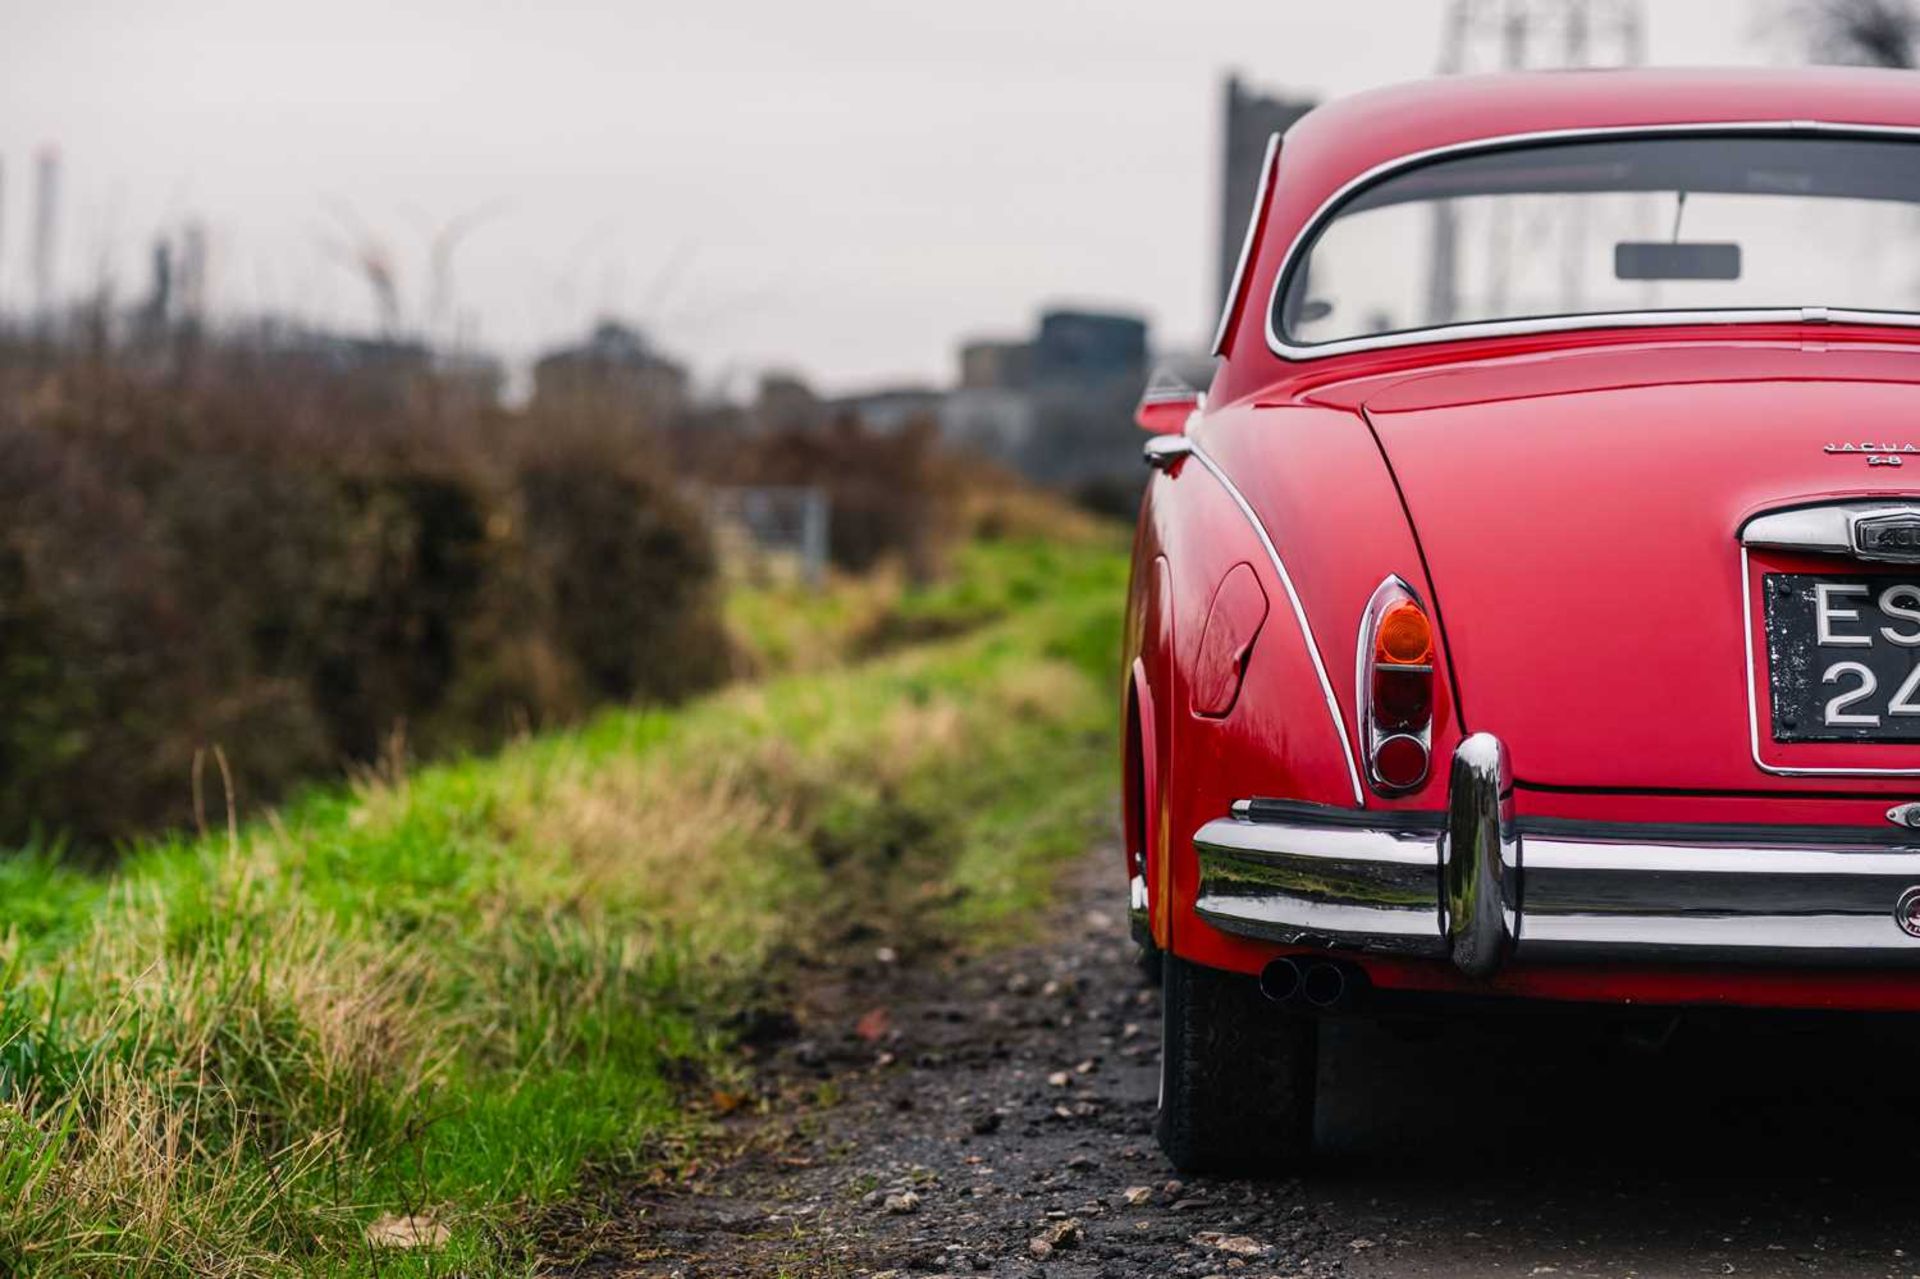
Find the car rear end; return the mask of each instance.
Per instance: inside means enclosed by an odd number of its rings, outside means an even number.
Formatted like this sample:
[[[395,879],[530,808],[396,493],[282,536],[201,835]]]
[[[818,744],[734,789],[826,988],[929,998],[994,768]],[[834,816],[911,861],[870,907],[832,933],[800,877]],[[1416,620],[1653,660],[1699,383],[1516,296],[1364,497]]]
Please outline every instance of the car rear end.
[[[1300,792],[1261,760],[1214,756],[1236,793],[1208,778],[1188,819],[1194,872],[1171,1014],[1253,989],[1284,1014],[1263,1022],[1267,1039],[1311,1056],[1313,1016],[1359,1005],[1460,998],[1624,1005],[1920,1010],[1920,470],[1920,320],[1920,252],[1907,232],[1920,208],[1920,126],[1747,119],[1546,129],[1431,148],[1364,170],[1306,211],[1255,213],[1277,236],[1239,301],[1216,391],[1231,401],[1191,428],[1222,483],[1257,490],[1229,437],[1297,407],[1345,409],[1369,432],[1405,515],[1416,554],[1372,566],[1342,589],[1373,594],[1346,618],[1316,618],[1339,712],[1356,793]],[[1244,498],[1291,596],[1326,600],[1307,579],[1354,566],[1284,559],[1302,515]],[[1194,1026],[1170,1024],[1168,1084],[1192,1111],[1207,1041]],[[1229,1123],[1170,1152],[1191,1167],[1241,1148]],[[1268,1110],[1299,1091],[1217,1080]],[[1712,78],[1689,84],[1691,111],[1712,96]],[[1249,350],[1249,315],[1260,316],[1264,349]],[[1279,357],[1264,387],[1246,368]]]

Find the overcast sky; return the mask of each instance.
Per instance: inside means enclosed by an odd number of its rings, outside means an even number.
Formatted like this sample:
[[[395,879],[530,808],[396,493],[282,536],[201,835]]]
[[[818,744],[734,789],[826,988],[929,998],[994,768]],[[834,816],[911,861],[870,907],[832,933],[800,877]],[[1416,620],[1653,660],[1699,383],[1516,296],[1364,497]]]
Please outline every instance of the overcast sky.
[[[123,298],[143,292],[153,236],[200,218],[211,232],[213,298],[224,312],[275,310],[358,331],[374,326],[372,293],[344,260],[355,243],[378,242],[392,255],[409,324],[432,321],[428,265],[434,234],[466,220],[451,271],[451,316],[482,345],[518,358],[609,313],[637,319],[710,382],[792,367],[833,388],[950,378],[957,338],[1025,332],[1040,305],[1062,301],[1122,307],[1146,315],[1161,346],[1196,345],[1211,327],[1219,78],[1231,66],[1263,86],[1325,96],[1423,75],[1434,67],[1442,7],[1438,1],[1022,0],[733,0],[501,3],[484,0],[0,0],[0,309],[27,304],[28,170],[38,147],[58,146],[65,179],[58,284],[72,293],[109,281]],[[1779,61],[1778,40],[1763,38],[1763,0],[1664,0],[1646,4],[1651,62],[1669,65]]]

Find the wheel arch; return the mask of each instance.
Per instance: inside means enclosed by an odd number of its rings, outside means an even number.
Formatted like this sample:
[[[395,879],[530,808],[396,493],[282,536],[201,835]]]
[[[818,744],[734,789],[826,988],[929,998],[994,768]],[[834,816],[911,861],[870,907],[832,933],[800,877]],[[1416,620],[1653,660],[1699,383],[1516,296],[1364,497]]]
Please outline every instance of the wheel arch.
[[[1130,671],[1126,699],[1123,775],[1123,830],[1130,886],[1135,875],[1140,879],[1140,894],[1129,899],[1137,935],[1164,950],[1170,941],[1170,913],[1166,908],[1166,851],[1167,823],[1161,790],[1162,769],[1154,694],[1145,658],[1135,658]]]

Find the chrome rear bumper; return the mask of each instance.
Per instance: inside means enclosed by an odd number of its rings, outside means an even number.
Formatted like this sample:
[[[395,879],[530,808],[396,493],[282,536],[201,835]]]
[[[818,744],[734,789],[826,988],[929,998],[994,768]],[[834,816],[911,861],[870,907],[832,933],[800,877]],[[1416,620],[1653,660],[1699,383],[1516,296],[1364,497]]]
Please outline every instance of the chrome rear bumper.
[[[1845,827],[1664,826],[1515,819],[1506,751],[1497,738],[1477,733],[1455,751],[1447,813],[1387,813],[1261,800],[1236,803],[1233,817],[1210,822],[1194,836],[1202,874],[1196,912],[1222,931],[1289,944],[1450,959],[1465,973],[1488,976],[1509,958],[1869,966],[1920,965],[1920,942],[1900,921],[1919,927],[1920,839],[1916,832]]]

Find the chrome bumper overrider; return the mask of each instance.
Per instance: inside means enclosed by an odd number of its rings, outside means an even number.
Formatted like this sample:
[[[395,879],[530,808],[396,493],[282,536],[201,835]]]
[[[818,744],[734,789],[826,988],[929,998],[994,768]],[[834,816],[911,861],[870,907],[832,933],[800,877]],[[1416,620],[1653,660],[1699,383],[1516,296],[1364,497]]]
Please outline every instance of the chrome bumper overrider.
[[[1514,819],[1506,748],[1488,733],[1465,740],[1454,754],[1447,813],[1418,814],[1372,812],[1266,800],[1241,801],[1230,818],[1211,821],[1194,836],[1202,875],[1196,911],[1222,931],[1289,944],[1450,959],[1465,973],[1487,976],[1509,958],[1920,966],[1920,939],[1904,930],[1910,889],[1920,898],[1920,833],[1846,827],[1665,826]]]

